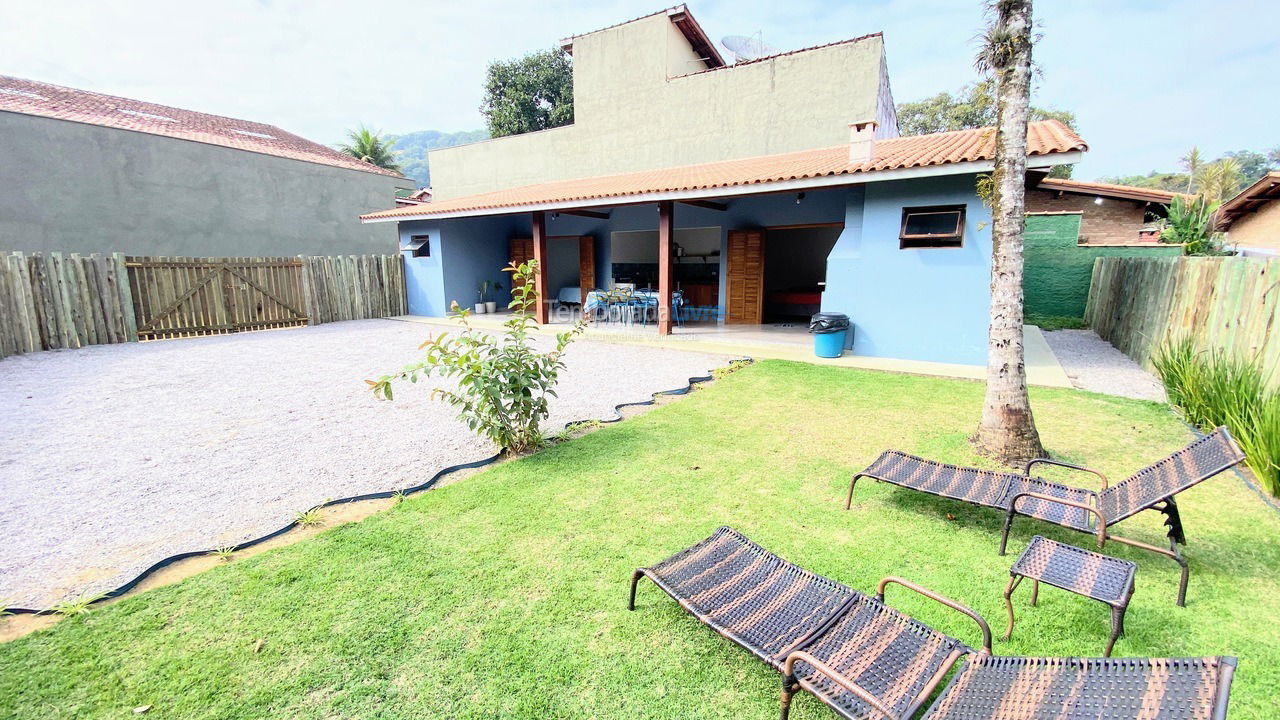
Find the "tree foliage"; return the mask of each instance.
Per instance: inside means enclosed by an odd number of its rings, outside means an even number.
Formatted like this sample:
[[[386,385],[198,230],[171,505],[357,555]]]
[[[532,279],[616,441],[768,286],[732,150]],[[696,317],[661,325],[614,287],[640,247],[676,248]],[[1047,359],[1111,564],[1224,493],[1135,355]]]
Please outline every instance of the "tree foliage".
[[[992,79],[985,79],[964,86],[954,95],[944,92],[917,102],[901,103],[896,107],[900,131],[904,135],[916,135],[993,126],[996,121],[996,82]],[[1032,122],[1053,119],[1057,120],[1074,129],[1077,121],[1075,114],[1069,111],[1031,107],[1029,117]]]
[[[569,56],[558,48],[528,54],[518,59],[491,62],[487,68],[483,99],[480,109],[486,120],[490,136],[495,137],[518,134],[562,126],[573,123],[573,96],[572,65]]]
[[[1232,159],[1238,164],[1242,180],[1246,185],[1255,182],[1274,168],[1280,165],[1280,148],[1275,148],[1270,151],[1271,158],[1266,154],[1249,150],[1229,151],[1225,153],[1222,159]]]
[[[1178,161],[1181,172],[1171,171],[1152,171],[1146,175],[1116,176],[1102,178],[1104,182],[1176,192],[1205,195],[1212,204],[1227,200],[1271,171],[1280,168],[1280,146],[1265,153],[1247,150],[1231,151],[1212,161],[1206,161],[1198,149],[1194,147]]]
[[[964,86],[955,94],[944,92],[920,101],[899,104],[896,109],[900,132],[904,135],[917,135],[993,126],[997,120],[996,80],[988,78]],[[1071,111],[1030,107],[1029,116],[1030,121],[1057,120],[1075,130],[1077,119]],[[1071,165],[1054,166],[1050,177],[1071,177]]]
[[[425,357],[395,373],[382,376],[376,381],[366,380],[376,396],[393,400],[393,382],[405,380],[416,383],[419,378],[436,375],[456,381],[456,389],[437,387],[432,389],[431,398],[442,400],[458,410],[458,418],[474,432],[489,439],[508,452],[519,453],[535,448],[543,441],[539,423],[549,415],[548,398],[556,396],[555,388],[560,372],[565,366],[561,356],[566,348],[585,327],[580,321],[568,331],[557,334],[554,349],[540,352],[531,342],[532,312],[539,300],[535,290],[536,261],[531,261],[505,269],[512,274],[512,315],[505,322],[501,337],[471,327],[468,322],[469,312],[454,302],[452,306],[464,330],[455,336],[444,333],[427,339],[420,348],[426,351]]]
[[[417,187],[429,187],[431,183],[428,161],[428,152],[433,149],[454,146],[488,139],[489,135],[485,130],[476,130],[447,133],[434,130],[422,130],[394,137],[397,158],[405,176],[414,180]]]
[[[347,141],[338,146],[338,150],[357,159],[394,172],[401,172],[401,168],[397,161],[397,154],[393,149],[396,141],[392,138],[384,137],[380,131],[373,131],[362,124],[355,129],[347,131]]]

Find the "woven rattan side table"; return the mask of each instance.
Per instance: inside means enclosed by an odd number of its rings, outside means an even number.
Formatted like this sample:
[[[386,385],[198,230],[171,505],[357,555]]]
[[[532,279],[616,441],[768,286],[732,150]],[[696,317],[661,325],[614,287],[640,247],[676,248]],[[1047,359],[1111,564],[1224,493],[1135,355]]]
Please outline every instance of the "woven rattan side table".
[[[1103,656],[1109,657],[1116,640],[1123,632],[1124,616],[1133,593],[1136,564],[1065,544],[1038,535],[1033,537],[1025,550],[1010,569],[1011,578],[1004,594],[1009,619],[1004,638],[1008,639],[1013,631],[1014,617],[1011,595],[1023,579],[1027,578],[1033,581],[1031,605],[1037,605],[1039,586],[1041,582],[1105,603],[1111,608],[1111,633]]]

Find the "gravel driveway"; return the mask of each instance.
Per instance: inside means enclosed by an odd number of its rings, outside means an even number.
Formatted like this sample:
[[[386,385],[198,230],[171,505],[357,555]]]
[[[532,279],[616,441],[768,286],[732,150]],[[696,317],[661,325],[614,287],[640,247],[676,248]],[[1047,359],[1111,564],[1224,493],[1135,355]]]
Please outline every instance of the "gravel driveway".
[[[1166,397],[1162,383],[1154,376],[1091,330],[1060,330],[1044,333],[1045,338],[1066,373],[1077,388],[1102,393],[1126,397],[1164,402]]]
[[[59,600],[112,589],[168,555],[241,542],[286,524],[294,513],[327,500],[421,483],[441,468],[491,455],[494,448],[470,434],[447,405],[429,401],[427,387],[404,386],[393,403],[374,400],[362,381],[405,365],[433,326],[387,320],[364,320],[297,329],[37,353],[0,360],[0,607],[46,607]],[[566,352],[567,366],[547,426],[555,430],[570,420],[611,417],[614,404],[648,399],[651,392],[682,387],[728,358],[691,352],[580,340]]]

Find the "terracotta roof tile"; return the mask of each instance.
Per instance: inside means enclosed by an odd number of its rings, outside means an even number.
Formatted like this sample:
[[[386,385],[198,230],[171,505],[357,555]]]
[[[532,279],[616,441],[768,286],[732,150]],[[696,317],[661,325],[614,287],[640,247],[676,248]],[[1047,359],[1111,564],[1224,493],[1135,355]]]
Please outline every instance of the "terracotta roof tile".
[[[1089,182],[1058,178],[1046,178],[1038,184],[1039,189],[1079,193],[1159,203],[1168,205],[1174,197],[1181,196],[1188,199],[1195,196],[1186,194],[1141,187],[1095,182]]]
[[[880,140],[875,143],[873,160],[865,163],[849,164],[848,145],[694,165],[551,182],[432,202],[429,206],[402,207],[360,216],[367,220],[440,215],[551,203],[596,201],[652,193],[735,187],[830,176],[856,175],[892,170],[989,160],[994,157],[994,128],[968,130]],[[1084,141],[1067,127],[1053,120],[1029,124],[1028,135],[1028,154],[1034,156],[1088,149]]]
[[[270,125],[185,110],[162,105],[0,75],[0,110],[147,133],[344,168],[398,177],[399,174],[360,161],[335,150]]]

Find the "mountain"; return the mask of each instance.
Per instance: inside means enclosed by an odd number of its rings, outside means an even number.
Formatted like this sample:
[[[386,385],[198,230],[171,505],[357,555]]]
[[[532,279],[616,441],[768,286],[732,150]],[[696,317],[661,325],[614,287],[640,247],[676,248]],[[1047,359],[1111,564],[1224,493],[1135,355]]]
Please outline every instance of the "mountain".
[[[453,146],[488,139],[490,134],[485,130],[477,130],[446,133],[434,130],[425,130],[394,136],[395,143],[392,148],[405,175],[415,180],[418,187],[430,187],[430,178],[427,157],[427,150]]]

